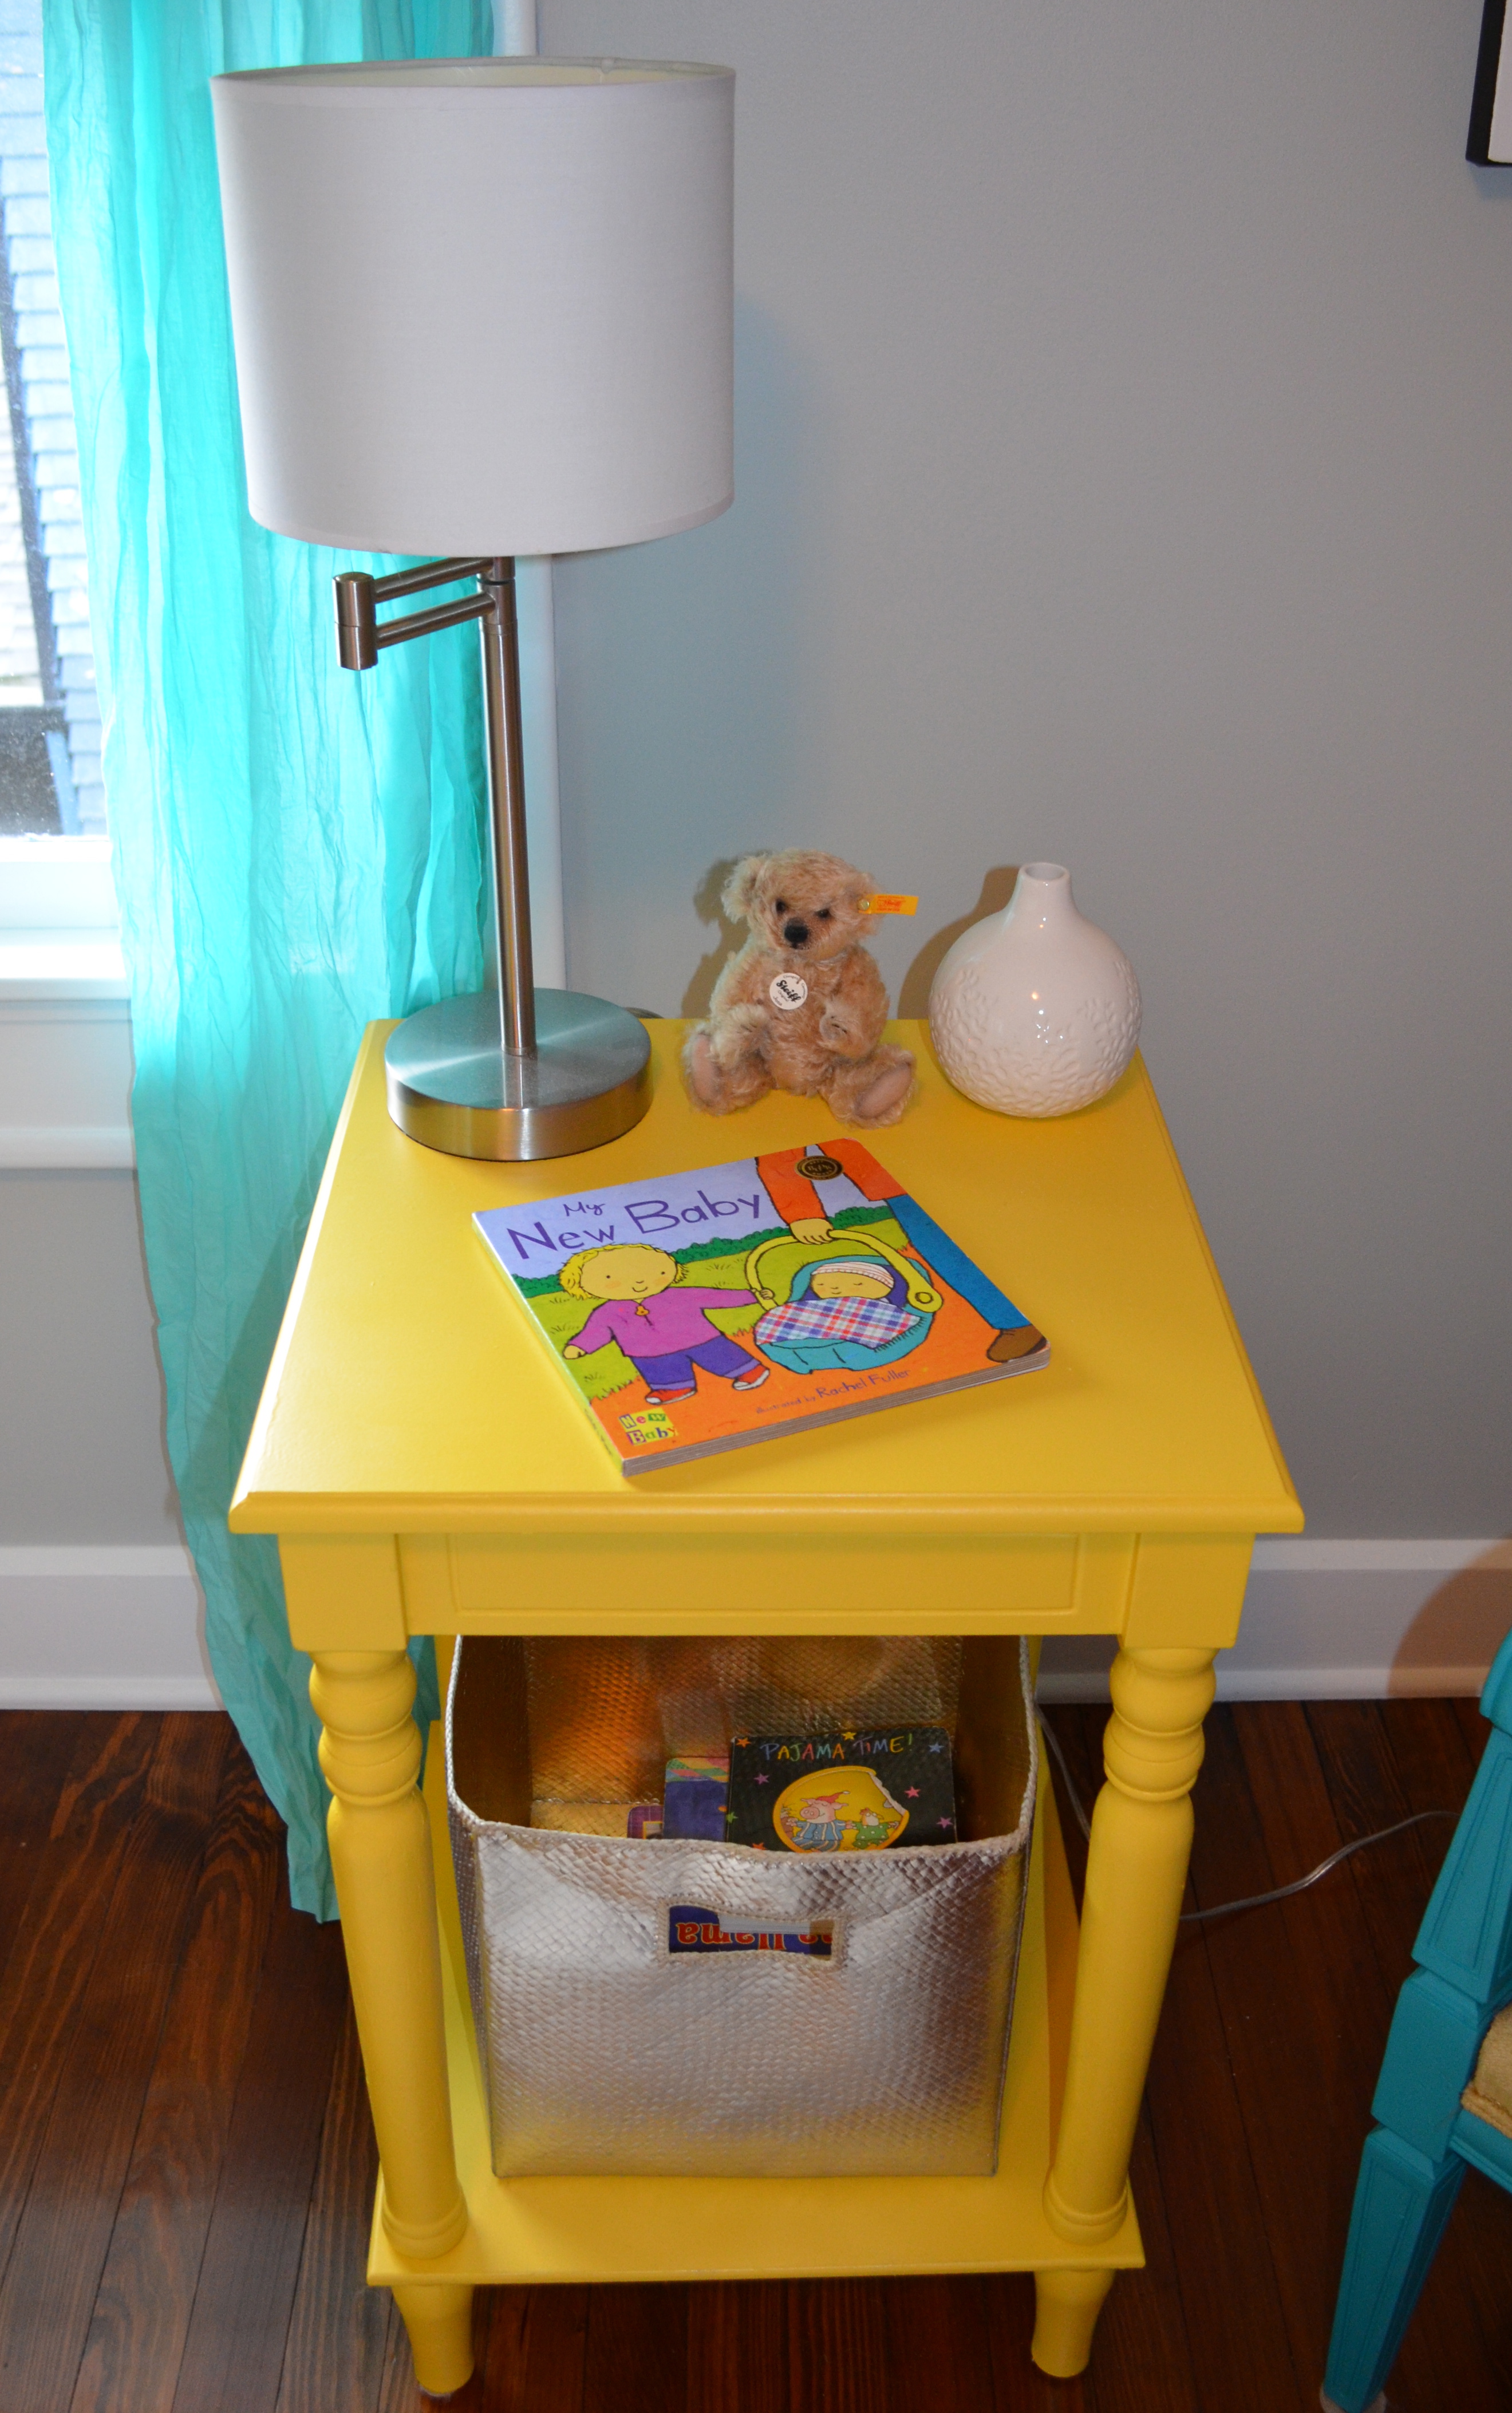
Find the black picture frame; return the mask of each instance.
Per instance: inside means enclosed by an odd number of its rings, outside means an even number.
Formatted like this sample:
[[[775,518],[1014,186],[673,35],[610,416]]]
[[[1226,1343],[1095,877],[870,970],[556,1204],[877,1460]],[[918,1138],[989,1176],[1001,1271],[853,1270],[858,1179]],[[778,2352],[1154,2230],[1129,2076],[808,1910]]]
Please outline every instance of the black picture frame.
[[[1485,0],[1466,155],[1471,164],[1512,167],[1512,59],[1505,38],[1506,0]],[[1500,111],[1497,107],[1499,79],[1503,81]]]

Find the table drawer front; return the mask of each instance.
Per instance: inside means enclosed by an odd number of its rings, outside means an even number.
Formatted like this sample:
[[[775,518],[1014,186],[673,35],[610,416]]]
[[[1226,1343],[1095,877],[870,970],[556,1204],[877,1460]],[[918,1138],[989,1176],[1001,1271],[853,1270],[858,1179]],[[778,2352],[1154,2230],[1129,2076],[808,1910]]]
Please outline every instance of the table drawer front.
[[[611,1539],[573,1538],[508,1541],[497,1536],[437,1536],[400,1543],[410,1630],[445,1630],[449,1617],[462,1631],[745,1631],[755,1619],[771,1631],[869,1631],[881,1621],[924,1630],[987,1630],[1008,1624],[1117,1630],[1131,1547],[1121,1539],[1045,1536],[999,1541],[913,1538],[862,1544],[837,1537],[744,1537],[733,1543],[677,1536],[652,1547],[629,1548]]]

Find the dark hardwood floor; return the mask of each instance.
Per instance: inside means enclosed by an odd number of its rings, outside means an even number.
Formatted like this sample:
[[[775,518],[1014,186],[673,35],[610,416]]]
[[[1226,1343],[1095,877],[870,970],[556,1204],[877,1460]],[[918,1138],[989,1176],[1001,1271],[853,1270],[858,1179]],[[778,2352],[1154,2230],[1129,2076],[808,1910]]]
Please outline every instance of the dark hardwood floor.
[[[401,2323],[362,2279],[375,2164],[338,1934],[289,1911],[277,1823],[223,1718],[13,1713],[0,1715],[0,2413],[412,2413],[418,2399]],[[1022,2279],[493,2291],[478,2299],[479,2369],[455,2413],[1313,2413],[1359,2147],[1390,2011],[1448,1829],[1422,1827],[1354,1858],[1304,1896],[1181,1933],[1133,2173],[1149,2267],[1117,2282],[1084,2379],[1052,2384],[1029,2364],[1032,2286]],[[1192,1900],[1208,1905],[1294,1878],[1349,1837],[1464,1797],[1486,1732],[1472,1703],[1266,1705],[1214,1712],[1199,1790]],[[1392,2383],[1392,2413],[1490,2413],[1512,2403],[1512,2200],[1471,2172]],[[1104,1711],[1061,1708],[1050,1715],[1089,1796]],[[1065,1819],[1077,1880],[1083,1847]]]

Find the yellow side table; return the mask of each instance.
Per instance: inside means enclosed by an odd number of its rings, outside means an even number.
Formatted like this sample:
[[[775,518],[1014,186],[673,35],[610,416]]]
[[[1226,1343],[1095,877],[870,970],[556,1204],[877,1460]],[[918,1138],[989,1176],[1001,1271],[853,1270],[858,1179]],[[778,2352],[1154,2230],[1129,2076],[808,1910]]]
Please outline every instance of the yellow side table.
[[[313,1655],[337,1892],[381,2164],[368,2277],[395,2289],[423,2390],[452,2391],[470,2371],[470,2294],[478,2283],[767,2277],[794,2272],[793,2239],[819,2234],[866,2242],[836,2272],[1034,2271],[1039,2293],[1034,2360],[1058,2376],[1082,2369],[1113,2273],[1143,2260],[1126,2170],[1184,1885],[1214,1652],[1235,1640],[1253,1535],[1300,1529],[1301,1515],[1142,1064],[1102,1103],[1062,1121],[1011,1121],[951,1091],[912,1026],[895,1029],[921,1056],[919,1102],[877,1145],[884,1162],[1052,1338],[1046,1371],[672,1469],[621,1477],[470,1229],[473,1210],[793,1147],[830,1135],[823,1107],[780,1095],[722,1122],[691,1112],[675,1072],[680,1026],[653,1024],[655,1102],[638,1128],[590,1156],[528,1166],[486,1165],[425,1151],[388,1120],[379,1025],[368,1032],[340,1122],[230,1516],[233,1530],[278,1535],[293,1639]],[[997,2176],[991,2179],[496,2179],[465,1990],[436,1753],[422,1800],[409,1636],[751,1632],[1115,1634],[1119,1641],[1078,1941],[1048,1784],[1032,1868]]]

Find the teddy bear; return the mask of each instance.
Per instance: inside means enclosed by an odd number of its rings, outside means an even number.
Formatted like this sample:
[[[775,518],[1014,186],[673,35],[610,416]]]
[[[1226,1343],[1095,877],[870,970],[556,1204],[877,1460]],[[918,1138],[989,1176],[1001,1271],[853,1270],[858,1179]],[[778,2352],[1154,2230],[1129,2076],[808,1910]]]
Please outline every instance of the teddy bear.
[[[708,1018],[690,1032],[683,1057],[690,1096],[704,1110],[719,1115],[749,1105],[775,1087],[801,1095],[822,1097],[838,1119],[859,1129],[881,1129],[899,1120],[913,1090],[914,1059],[910,1052],[882,1040],[888,1002],[880,972],[861,939],[872,883],[860,870],[830,854],[805,848],[749,855],[735,866],[720,899],[727,918],[748,922],[750,936],[718,979]]]

